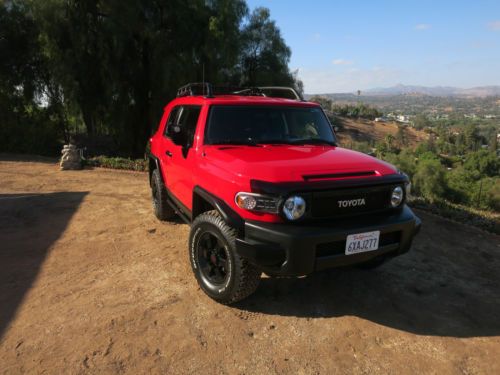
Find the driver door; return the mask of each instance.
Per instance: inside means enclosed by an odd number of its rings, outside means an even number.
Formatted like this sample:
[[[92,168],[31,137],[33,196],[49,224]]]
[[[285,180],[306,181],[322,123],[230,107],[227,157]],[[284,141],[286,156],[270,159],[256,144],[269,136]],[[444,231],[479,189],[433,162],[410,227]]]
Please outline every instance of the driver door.
[[[195,155],[192,149],[193,142],[201,108],[201,106],[187,105],[173,107],[167,123],[163,139],[164,145],[163,163],[165,167],[166,174],[165,179],[166,186],[172,195],[177,204],[180,203],[191,211],[192,205],[192,195],[193,185],[192,172],[195,162]]]

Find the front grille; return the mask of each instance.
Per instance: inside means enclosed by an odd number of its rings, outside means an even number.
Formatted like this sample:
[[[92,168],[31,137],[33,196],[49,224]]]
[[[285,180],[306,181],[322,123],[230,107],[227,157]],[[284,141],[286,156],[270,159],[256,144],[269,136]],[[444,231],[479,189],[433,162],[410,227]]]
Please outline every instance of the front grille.
[[[394,185],[382,186],[366,188],[347,189],[316,192],[312,193],[311,206],[311,214],[312,218],[319,218],[338,217],[363,213],[379,211],[390,208],[390,198]]]
[[[325,243],[320,244],[316,246],[316,257],[325,257],[329,256],[345,254],[346,240],[341,240]],[[389,245],[396,244],[400,242],[401,235],[401,231],[394,231],[396,232],[382,233],[380,234],[379,243],[379,248]]]

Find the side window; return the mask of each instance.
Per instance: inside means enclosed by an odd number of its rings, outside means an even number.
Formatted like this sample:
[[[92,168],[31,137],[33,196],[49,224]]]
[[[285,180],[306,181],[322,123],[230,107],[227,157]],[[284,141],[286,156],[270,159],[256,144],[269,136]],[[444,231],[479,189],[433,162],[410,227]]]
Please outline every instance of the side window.
[[[171,113],[168,119],[165,131],[165,135],[173,140],[177,144],[190,147],[193,143],[197,124],[201,109],[201,106],[179,106],[172,109]],[[180,133],[175,134],[173,129],[177,125],[180,129]]]
[[[176,123],[176,119],[178,116],[179,111],[181,107],[179,106],[177,106],[172,109],[169,115],[164,132],[164,136],[170,137],[172,131],[173,125],[174,124]]]
[[[181,128],[181,132],[185,134],[185,146],[190,146],[193,144],[195,131],[196,131],[196,127],[201,109],[201,106],[187,106],[182,108],[182,110],[179,114],[178,119],[178,124]]]

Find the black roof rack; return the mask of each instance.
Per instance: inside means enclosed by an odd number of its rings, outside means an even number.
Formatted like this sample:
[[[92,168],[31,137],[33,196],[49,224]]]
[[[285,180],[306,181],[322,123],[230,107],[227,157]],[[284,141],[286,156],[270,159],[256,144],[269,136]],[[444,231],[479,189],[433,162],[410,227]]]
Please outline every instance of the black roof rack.
[[[198,95],[202,95],[208,97],[213,97],[212,85],[207,82],[202,83],[189,83],[183,86],[177,90],[177,97],[191,96]]]
[[[273,86],[253,87],[239,87],[221,86],[213,87],[208,81],[203,83],[190,83],[185,85],[178,89],[177,93],[177,97],[201,95],[211,98],[215,95],[228,95],[251,96],[259,96],[289,99],[303,101],[304,100],[295,89],[288,87]]]
[[[243,89],[233,94],[240,95],[261,96],[279,98],[291,99],[296,100],[303,101],[303,99],[296,90],[290,87],[272,86],[265,87],[254,87]]]

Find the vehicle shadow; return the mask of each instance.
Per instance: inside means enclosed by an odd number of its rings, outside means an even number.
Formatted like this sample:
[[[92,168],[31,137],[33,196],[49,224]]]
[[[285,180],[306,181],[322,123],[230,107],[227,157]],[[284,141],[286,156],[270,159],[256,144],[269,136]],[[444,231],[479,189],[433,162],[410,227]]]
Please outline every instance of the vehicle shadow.
[[[351,268],[332,270],[315,274],[305,278],[264,278],[257,292],[234,307],[244,310],[274,315],[292,316],[309,318],[355,316],[389,327],[417,334],[459,337],[500,336],[500,271],[500,251],[498,237],[477,232],[467,233],[467,228],[444,222],[435,225],[425,226],[410,252],[383,265],[379,269],[368,271]],[[457,229],[464,230],[457,234]]]
[[[0,194],[0,283],[2,290],[0,297],[0,339],[2,338],[21,304],[25,295],[29,291],[39,272],[49,252],[51,246],[62,234],[71,218],[88,192],[59,192],[57,193],[35,194]]]

